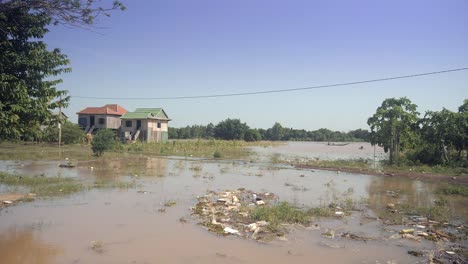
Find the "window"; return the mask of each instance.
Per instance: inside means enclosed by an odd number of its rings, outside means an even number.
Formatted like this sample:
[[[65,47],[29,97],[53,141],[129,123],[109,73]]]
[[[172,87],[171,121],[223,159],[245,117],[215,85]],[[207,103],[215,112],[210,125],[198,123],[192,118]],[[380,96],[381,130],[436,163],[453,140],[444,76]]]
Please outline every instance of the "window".
[[[126,127],[132,127],[132,121],[126,121],[125,124]]]
[[[87,118],[85,117],[80,117],[78,121],[79,125],[83,127],[86,127],[87,125]]]
[[[157,124],[157,128],[161,128],[161,123],[159,121]]]
[[[105,119],[103,118],[99,118],[98,121],[99,126],[100,125],[104,125],[105,123]]]

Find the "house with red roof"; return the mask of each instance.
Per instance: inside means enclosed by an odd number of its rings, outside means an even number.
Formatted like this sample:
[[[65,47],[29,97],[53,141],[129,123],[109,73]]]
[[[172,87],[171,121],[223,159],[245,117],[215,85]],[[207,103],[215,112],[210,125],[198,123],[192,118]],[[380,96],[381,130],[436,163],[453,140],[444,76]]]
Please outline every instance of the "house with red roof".
[[[121,127],[121,122],[120,117],[128,112],[126,109],[116,104],[108,104],[101,107],[88,107],[84,109],[79,112],[77,112],[78,116],[78,124],[84,129],[86,134],[91,134],[96,131],[100,129],[113,129],[117,130]]]

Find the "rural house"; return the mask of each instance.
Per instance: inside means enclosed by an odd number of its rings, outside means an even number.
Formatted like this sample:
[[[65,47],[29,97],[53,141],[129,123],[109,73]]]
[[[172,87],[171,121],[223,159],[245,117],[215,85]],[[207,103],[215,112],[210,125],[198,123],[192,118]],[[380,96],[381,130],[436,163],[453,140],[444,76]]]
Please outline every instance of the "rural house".
[[[133,112],[128,112],[121,116],[121,137],[127,140],[139,140],[149,142],[154,142],[167,141],[168,137],[168,123],[170,120],[165,112],[162,108],[138,108]]]
[[[112,129],[119,130],[121,122],[119,118],[124,114],[128,112],[126,109],[116,104],[108,104],[101,107],[88,107],[78,112],[78,122],[79,126],[83,128],[86,134],[91,134],[99,129]]]

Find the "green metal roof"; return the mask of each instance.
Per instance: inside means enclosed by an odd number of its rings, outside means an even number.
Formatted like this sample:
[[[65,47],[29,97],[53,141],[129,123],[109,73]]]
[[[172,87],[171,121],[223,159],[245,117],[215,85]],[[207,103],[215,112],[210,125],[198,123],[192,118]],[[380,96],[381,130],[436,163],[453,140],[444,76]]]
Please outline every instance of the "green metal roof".
[[[162,108],[138,108],[133,112],[127,112],[119,118],[124,119],[155,119],[170,120]]]

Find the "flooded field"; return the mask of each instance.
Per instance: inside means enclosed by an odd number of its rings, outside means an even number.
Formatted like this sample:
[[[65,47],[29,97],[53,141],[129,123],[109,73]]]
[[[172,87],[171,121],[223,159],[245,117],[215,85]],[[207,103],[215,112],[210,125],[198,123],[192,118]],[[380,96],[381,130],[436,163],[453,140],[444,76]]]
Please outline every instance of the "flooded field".
[[[324,159],[355,158],[372,158],[374,151],[369,145],[360,143],[332,147],[318,143],[302,143],[292,142],[281,146],[252,148],[257,154],[255,159],[237,160],[188,159],[179,157],[151,157],[135,154],[109,160],[105,158],[77,161],[75,168],[58,168],[59,161],[20,161],[8,160],[0,161],[0,171],[28,175],[57,176],[71,178],[84,182],[104,181],[111,182],[129,181],[136,184],[130,188],[94,188],[63,197],[41,198],[31,202],[23,202],[0,209],[0,263],[260,263],[428,263],[428,257],[416,257],[407,253],[412,250],[432,254],[442,250],[455,249],[455,245],[448,241],[435,243],[424,239],[417,241],[398,236],[398,232],[409,226],[384,224],[378,216],[386,212],[388,204],[410,204],[420,207],[430,207],[440,198],[435,194],[437,183],[411,180],[402,178],[383,177],[315,170],[299,170],[290,166],[265,162],[272,155],[279,153],[283,155],[317,157]],[[282,200],[304,208],[325,206],[338,201],[352,201],[355,205],[348,215],[341,217],[314,218],[312,226],[294,226],[284,239],[277,239],[269,243],[261,243],[236,236],[219,236],[209,232],[198,224],[198,219],[191,210],[197,202],[197,197],[205,195],[209,191],[219,192],[244,188],[260,193],[270,192]],[[468,221],[468,198],[459,196],[446,196],[445,202],[450,211],[450,222],[460,225]],[[2,185],[0,189],[3,193],[22,192],[17,187]],[[353,234],[366,240],[351,239],[345,234]],[[323,235],[333,232],[334,236]]]
[[[300,158],[329,160],[348,159],[368,159],[372,160],[374,157],[374,148],[370,143],[364,142],[337,143],[331,142],[288,142],[278,146],[266,147],[252,147],[252,150],[261,156],[271,158],[278,155],[291,159]],[[375,147],[375,156],[377,161],[384,159],[387,156],[381,147]]]

